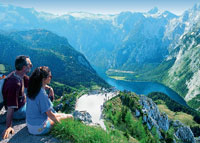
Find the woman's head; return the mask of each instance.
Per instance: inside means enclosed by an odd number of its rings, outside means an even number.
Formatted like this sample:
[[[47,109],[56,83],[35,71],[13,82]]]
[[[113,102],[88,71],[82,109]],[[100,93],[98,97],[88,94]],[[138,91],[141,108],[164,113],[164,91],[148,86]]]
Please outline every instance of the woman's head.
[[[39,67],[34,70],[30,77],[29,82],[29,83],[27,91],[27,95],[30,99],[34,99],[36,97],[40,90],[42,86],[46,86],[45,85],[50,83],[52,76],[51,77],[51,72],[49,68],[45,66],[41,66],[43,67]]]

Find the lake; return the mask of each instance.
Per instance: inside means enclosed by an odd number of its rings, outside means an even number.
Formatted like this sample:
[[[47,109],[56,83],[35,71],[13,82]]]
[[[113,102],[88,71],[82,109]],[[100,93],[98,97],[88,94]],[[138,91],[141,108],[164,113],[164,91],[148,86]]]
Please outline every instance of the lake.
[[[110,78],[103,73],[104,72],[98,71],[98,74],[108,83],[112,86],[116,87],[117,89],[122,91],[125,90],[131,91],[136,93],[137,94],[147,95],[152,92],[160,92],[164,93],[170,97],[170,98],[179,103],[183,105],[187,106],[187,105],[184,99],[174,91],[168,87],[162,84],[154,82],[131,82],[127,81],[117,80]]]

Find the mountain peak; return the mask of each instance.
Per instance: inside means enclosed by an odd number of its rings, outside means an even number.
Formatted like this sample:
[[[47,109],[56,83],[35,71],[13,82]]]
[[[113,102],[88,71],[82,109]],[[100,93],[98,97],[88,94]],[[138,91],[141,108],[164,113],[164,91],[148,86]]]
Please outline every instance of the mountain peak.
[[[194,11],[200,11],[200,3],[198,3],[194,5],[193,8]]]
[[[156,7],[155,7],[149,11],[147,12],[150,14],[155,14],[159,12],[158,8]]]

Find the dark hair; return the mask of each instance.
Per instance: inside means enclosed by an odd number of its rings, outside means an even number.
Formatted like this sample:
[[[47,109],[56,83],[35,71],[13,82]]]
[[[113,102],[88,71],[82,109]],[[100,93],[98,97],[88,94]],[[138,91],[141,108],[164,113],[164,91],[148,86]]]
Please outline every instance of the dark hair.
[[[18,71],[22,70],[23,66],[27,66],[28,64],[26,60],[26,59],[30,57],[23,55],[19,55],[21,56],[17,56],[15,62],[15,66],[16,70],[20,70]]]
[[[50,69],[46,66],[41,66],[43,67],[39,67],[34,70],[30,77],[29,82],[28,88],[27,91],[27,96],[31,99],[35,99],[35,98],[38,94],[39,93],[42,86],[42,80],[48,77],[50,72]]]

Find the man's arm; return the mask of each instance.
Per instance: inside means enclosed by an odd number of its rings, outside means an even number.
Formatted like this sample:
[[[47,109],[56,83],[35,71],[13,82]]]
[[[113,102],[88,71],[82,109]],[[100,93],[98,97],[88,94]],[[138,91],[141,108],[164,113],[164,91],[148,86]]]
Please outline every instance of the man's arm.
[[[14,133],[14,129],[12,127],[12,122],[14,110],[13,108],[8,108],[6,118],[6,128],[3,133],[2,135],[3,139],[9,138],[8,137],[10,133],[13,134]]]

